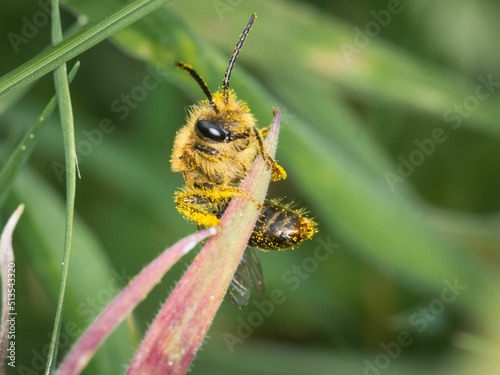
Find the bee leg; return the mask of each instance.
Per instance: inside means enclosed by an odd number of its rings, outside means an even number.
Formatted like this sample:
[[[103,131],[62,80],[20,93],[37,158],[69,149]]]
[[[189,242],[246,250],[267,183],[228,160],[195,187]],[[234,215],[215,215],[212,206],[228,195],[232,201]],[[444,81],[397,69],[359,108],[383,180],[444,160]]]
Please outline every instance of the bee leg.
[[[195,222],[198,230],[201,227],[209,227],[216,226],[221,222],[214,212],[211,212],[210,205],[202,203],[198,194],[193,192],[182,192],[176,194],[175,201],[177,210],[187,218]]]
[[[246,194],[243,190],[238,187],[230,187],[220,188],[216,189],[196,189],[176,192],[175,197],[176,209],[187,218],[195,222],[198,230],[201,227],[208,227],[220,225],[220,218],[226,209],[232,198],[237,196],[249,198],[253,202],[254,202],[259,210],[263,207],[254,200],[254,199]]]
[[[272,169],[272,173],[271,177],[272,181],[278,181],[286,178],[286,172],[283,167],[282,167],[270,156],[266,153],[262,136],[267,133],[268,128],[262,129],[260,133],[257,128],[254,128],[254,132],[257,139],[258,143],[259,152],[264,159],[268,167]]]
[[[176,192],[175,201],[177,206],[177,210],[189,219],[195,222],[197,226],[209,227],[219,225],[220,221],[220,217],[231,200],[234,196],[245,196],[246,194],[240,189],[236,187],[226,187],[228,188],[208,189],[194,189],[186,191]]]
[[[212,199],[214,203],[218,201],[219,202],[224,201],[222,200],[227,200],[225,204],[227,206],[231,198],[238,196],[245,197],[249,199],[256,205],[259,210],[262,208],[262,205],[258,203],[255,199],[246,193],[241,188],[237,187],[226,187],[222,188],[220,187],[216,190],[206,190],[206,192],[208,199]],[[225,210],[225,205],[224,208]]]

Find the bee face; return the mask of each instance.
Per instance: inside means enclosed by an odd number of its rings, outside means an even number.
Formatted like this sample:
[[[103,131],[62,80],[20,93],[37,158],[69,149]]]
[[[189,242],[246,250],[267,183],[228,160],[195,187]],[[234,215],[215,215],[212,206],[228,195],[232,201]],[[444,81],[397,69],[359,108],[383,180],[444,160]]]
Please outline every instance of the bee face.
[[[238,186],[249,170],[258,152],[259,145],[257,138],[258,131],[255,127],[255,119],[244,102],[237,100],[236,96],[232,91],[228,91],[228,101],[225,105],[222,90],[214,94],[214,102],[217,106],[217,112],[206,100],[192,106],[185,126],[179,130],[174,143],[174,149],[171,161],[173,170],[183,172],[188,187],[205,186]]]

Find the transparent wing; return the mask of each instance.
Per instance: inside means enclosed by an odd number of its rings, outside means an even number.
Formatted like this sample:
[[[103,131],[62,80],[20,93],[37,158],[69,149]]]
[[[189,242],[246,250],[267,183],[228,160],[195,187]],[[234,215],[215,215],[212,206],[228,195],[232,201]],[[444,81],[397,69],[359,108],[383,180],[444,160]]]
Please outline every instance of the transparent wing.
[[[251,289],[255,289],[259,293],[263,293],[265,289],[265,283],[261,265],[258,257],[257,250],[253,248],[247,248],[229,286],[228,290],[226,293],[225,298],[239,309],[247,305],[250,297]]]
[[[258,251],[254,248],[250,247],[247,248],[243,257],[247,265],[247,269],[250,274],[252,282],[252,287],[260,294],[264,293],[265,289],[265,281],[261,264],[258,255]]]
[[[250,286],[246,280],[248,280],[246,271],[242,272],[239,272],[239,267],[230,283],[230,284],[225,296],[225,299],[235,306],[239,308],[245,307],[248,303],[250,295]]]

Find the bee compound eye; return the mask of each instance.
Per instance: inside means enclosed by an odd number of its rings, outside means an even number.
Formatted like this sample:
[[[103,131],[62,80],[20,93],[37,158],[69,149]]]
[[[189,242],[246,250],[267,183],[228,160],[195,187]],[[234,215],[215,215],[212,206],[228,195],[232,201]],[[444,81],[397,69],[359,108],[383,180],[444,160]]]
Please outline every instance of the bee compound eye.
[[[223,129],[219,126],[214,124],[207,120],[198,120],[196,124],[195,128],[197,135],[201,138],[207,139],[218,142],[222,142],[226,140],[226,134]]]

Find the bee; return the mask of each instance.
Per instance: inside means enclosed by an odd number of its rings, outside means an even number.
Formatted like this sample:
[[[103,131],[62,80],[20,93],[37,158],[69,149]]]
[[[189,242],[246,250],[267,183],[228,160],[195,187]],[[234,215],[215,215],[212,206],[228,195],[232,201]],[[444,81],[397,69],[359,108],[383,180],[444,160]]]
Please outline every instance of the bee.
[[[173,172],[182,172],[185,182],[185,187],[175,193],[175,202],[178,211],[188,219],[194,221],[198,228],[218,225],[222,216],[233,197],[246,195],[239,187],[258,155],[262,156],[272,172],[272,180],[277,181],[286,178],[286,172],[265,150],[263,139],[267,132],[267,128],[258,129],[253,115],[245,102],[238,99],[234,91],[229,88],[230,77],[241,48],[256,18],[256,14],[253,14],[238,40],[227,67],[221,88],[212,94],[202,77],[189,65],[183,62],[176,62],[175,65],[190,74],[201,88],[207,98],[190,107],[186,123],[177,133],[171,158],[171,164]],[[260,263],[254,247],[265,251],[291,248],[312,237],[316,231],[316,223],[305,215],[304,210],[296,210],[289,204],[284,204],[279,200],[266,200],[262,205],[260,214],[243,257],[236,271],[225,298],[238,307],[244,307],[248,303],[251,287],[260,293],[264,292],[264,279]]]

